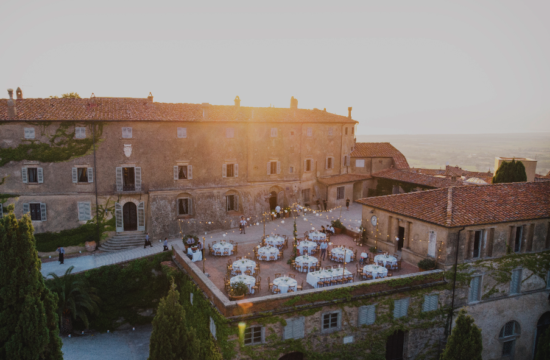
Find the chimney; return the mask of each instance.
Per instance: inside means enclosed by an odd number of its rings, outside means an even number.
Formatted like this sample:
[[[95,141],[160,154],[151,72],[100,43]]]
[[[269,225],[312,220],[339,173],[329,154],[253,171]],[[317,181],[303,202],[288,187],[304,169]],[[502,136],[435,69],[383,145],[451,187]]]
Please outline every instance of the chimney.
[[[352,107],[348,107],[348,118],[351,119],[352,118],[351,114],[352,110]]]
[[[19,86],[16,90],[16,96],[18,100],[24,99],[23,98],[23,93],[20,87]]]
[[[237,97],[234,100],[236,109],[237,108],[241,107],[240,106],[240,100],[239,96],[235,96]]]
[[[8,110],[8,118],[15,118],[17,114],[17,111],[15,103],[13,99],[13,89],[8,89],[9,98],[7,102]]]
[[[151,92],[150,92],[147,98],[150,103],[153,103],[153,96]]]
[[[298,100],[296,99],[292,96],[290,102],[290,108],[293,109],[297,109],[298,105]]]

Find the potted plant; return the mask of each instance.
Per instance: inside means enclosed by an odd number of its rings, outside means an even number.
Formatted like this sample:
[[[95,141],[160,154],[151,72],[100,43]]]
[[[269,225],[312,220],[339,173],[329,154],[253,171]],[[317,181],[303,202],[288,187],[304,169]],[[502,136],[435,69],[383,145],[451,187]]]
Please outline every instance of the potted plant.
[[[434,270],[437,266],[436,262],[433,259],[427,258],[418,262],[418,266],[421,272],[422,271]]]
[[[284,207],[284,218],[286,218],[290,217],[291,211],[290,207],[286,207],[285,209]]]
[[[245,295],[249,292],[249,289],[247,285],[243,282],[239,281],[231,285],[230,299],[233,300],[239,300],[243,299]]]
[[[187,251],[189,247],[195,246],[198,242],[198,236],[189,234],[182,236],[182,241],[185,247],[186,252]],[[194,241],[191,243],[186,242],[191,238]]]
[[[346,231],[346,227],[343,225],[339,219],[338,219],[331,221],[332,226],[335,230],[335,234],[339,234]]]

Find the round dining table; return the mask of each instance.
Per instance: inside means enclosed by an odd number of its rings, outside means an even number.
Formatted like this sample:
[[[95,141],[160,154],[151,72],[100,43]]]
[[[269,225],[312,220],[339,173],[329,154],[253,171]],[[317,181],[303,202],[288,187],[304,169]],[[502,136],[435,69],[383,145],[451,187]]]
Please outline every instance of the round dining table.
[[[300,256],[295,258],[295,263],[297,266],[298,271],[303,272],[308,272],[309,270],[312,266],[316,266],[319,260],[315,257],[314,256],[310,256],[304,255],[306,256]]]
[[[267,236],[265,240],[265,243],[268,245],[276,247],[278,246],[282,246],[284,243],[284,238],[281,236]]]
[[[313,250],[315,250],[316,249],[318,245],[316,242],[306,240],[302,240],[297,247],[297,249],[299,249],[301,254],[305,254],[306,253],[311,255]]]
[[[258,252],[259,259],[263,261],[270,261],[277,260],[279,257],[279,249],[275,247],[271,246],[266,246],[259,248],[257,252]],[[270,258],[274,256],[274,259]]]
[[[248,259],[243,259],[233,262],[232,267],[232,274],[236,276],[236,270],[241,270],[241,273],[244,275],[247,268],[251,270],[251,274],[254,274],[254,269],[256,265],[256,262],[252,260]]]
[[[344,262],[344,255],[345,257],[345,262],[347,263],[351,262],[351,258],[353,255],[353,251],[349,249],[338,247],[331,250],[331,254],[336,257],[338,262]]]
[[[369,272],[373,275],[373,279],[386,277],[388,273],[388,270],[384,267],[377,265],[370,264],[372,265],[368,265],[364,266],[363,271],[365,273]]]
[[[289,288],[293,287],[294,291],[297,291],[297,282],[296,280],[289,277],[283,276],[284,277],[279,277],[273,280],[273,284],[277,286],[280,291],[280,293],[287,293]]]
[[[397,260],[394,256],[381,254],[380,255],[376,255],[374,258],[375,263],[379,264],[383,264],[383,266],[386,266],[388,264],[393,265],[397,265]]]
[[[232,277],[230,280],[230,284],[232,285],[238,282],[241,282],[245,283],[248,287],[251,294],[254,294],[254,289],[252,288],[255,284],[256,283],[256,279],[254,277],[246,275],[239,275]]]
[[[234,247],[232,243],[226,242],[220,242],[213,245],[212,246],[213,252],[214,250],[214,255],[219,256],[230,256],[232,253]]]
[[[308,234],[308,238],[313,241],[322,241],[326,240],[326,234],[321,232],[315,231],[316,232],[311,232]]]

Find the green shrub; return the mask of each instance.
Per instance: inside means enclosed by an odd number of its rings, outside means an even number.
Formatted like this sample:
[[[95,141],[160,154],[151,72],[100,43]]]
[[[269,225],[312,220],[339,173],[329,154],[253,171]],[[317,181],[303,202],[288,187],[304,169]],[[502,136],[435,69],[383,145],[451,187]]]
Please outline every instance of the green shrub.
[[[249,292],[249,288],[248,287],[244,282],[240,281],[239,282],[235,282],[235,283],[231,285],[232,293],[235,296],[245,295]]]
[[[428,259],[424,259],[418,262],[418,264],[417,264],[420,269],[428,270],[429,269],[435,269],[437,265],[435,261],[432,259],[426,258]]]
[[[335,220],[334,219],[331,223],[334,228],[338,228],[345,232],[346,228],[342,223],[339,218]]]

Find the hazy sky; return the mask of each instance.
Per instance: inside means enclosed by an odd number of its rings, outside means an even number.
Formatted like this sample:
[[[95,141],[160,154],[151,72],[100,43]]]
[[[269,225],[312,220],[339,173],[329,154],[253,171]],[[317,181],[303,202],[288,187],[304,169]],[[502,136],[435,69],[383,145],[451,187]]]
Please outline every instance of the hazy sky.
[[[250,1],[189,2],[137,1],[21,1],[0,1],[0,97],[8,97],[5,89],[21,87],[25,97],[45,97],[75,91],[82,96],[146,97],[150,91],[158,102],[233,104],[234,96],[239,95],[243,106],[265,106],[288,107],[291,95],[297,98],[301,108],[325,108],[330,112],[347,115],[347,106],[353,106],[353,117],[360,121],[359,134],[540,132],[550,130],[550,1],[379,1],[375,2],[313,1]]]

